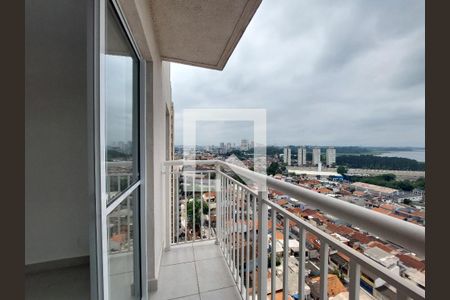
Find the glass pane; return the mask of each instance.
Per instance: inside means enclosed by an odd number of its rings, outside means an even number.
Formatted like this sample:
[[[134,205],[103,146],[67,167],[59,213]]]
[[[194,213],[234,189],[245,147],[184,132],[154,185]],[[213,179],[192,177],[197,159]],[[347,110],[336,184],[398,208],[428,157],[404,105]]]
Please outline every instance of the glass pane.
[[[131,177],[128,175],[124,175],[126,176],[121,176],[120,183],[120,190],[122,191],[126,189],[129,185],[129,184]]]
[[[105,76],[105,108],[106,114],[105,118],[106,150],[106,177],[116,178],[107,187],[108,201],[114,198],[118,192],[123,191],[132,184],[139,178],[138,161],[139,148],[138,137],[138,60],[117,17],[110,6],[107,10],[106,35]],[[122,182],[121,178],[126,178]]]
[[[134,299],[132,294],[135,272],[134,261],[138,259],[133,249],[135,239],[133,230],[135,222],[133,211],[138,195],[137,190],[122,201],[107,217],[108,235],[108,251],[109,273],[109,291],[110,299]]]

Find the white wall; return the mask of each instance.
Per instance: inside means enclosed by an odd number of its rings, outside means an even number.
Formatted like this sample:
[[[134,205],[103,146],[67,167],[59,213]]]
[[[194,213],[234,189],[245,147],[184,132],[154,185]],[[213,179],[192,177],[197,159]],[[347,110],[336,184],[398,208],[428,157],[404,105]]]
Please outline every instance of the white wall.
[[[119,0],[123,12],[126,17],[132,33],[143,57],[147,62],[147,126],[146,130],[147,146],[147,179],[146,183],[147,191],[147,264],[148,278],[151,282],[158,278],[161,258],[164,249],[166,224],[165,203],[166,199],[163,188],[162,165],[165,160],[166,150],[166,105],[171,102],[170,77],[170,64],[162,61],[159,53],[159,49],[154,31],[149,1],[143,0]]]
[[[86,8],[85,1],[57,0],[26,0],[26,54],[25,147],[25,264],[29,264],[74,257],[89,255],[89,226],[87,149],[86,52]]]
[[[149,218],[149,230],[153,230],[154,234],[153,246],[155,255],[154,260],[155,274],[158,278],[161,255],[165,245],[166,215],[166,196],[164,193],[164,185],[162,171],[163,162],[166,160],[166,114],[167,104],[170,99],[170,81],[169,63],[159,61],[153,63],[153,70],[154,74],[153,83],[154,93],[153,103],[152,128],[146,128],[153,132],[153,136],[152,151],[153,157],[151,157],[153,168],[152,172],[147,175],[152,182],[153,190],[148,198],[148,204],[153,207],[153,220]]]

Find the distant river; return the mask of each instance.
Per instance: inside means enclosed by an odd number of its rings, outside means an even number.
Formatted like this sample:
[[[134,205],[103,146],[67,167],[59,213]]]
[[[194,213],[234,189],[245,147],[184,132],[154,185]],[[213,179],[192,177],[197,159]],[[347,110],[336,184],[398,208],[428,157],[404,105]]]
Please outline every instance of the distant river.
[[[391,157],[398,157],[412,159],[416,160],[420,162],[425,162],[425,150],[415,150],[411,151],[394,151],[382,153],[376,156]]]

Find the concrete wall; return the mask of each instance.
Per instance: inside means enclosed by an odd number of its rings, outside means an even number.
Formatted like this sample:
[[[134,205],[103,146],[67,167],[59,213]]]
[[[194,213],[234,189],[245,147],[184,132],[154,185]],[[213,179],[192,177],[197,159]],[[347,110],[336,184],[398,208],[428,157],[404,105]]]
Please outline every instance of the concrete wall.
[[[87,142],[86,59],[86,1],[58,0],[26,0],[26,57],[25,142],[26,146],[25,169],[26,176],[25,181],[25,264],[30,264],[48,261],[89,255],[89,228]]]
[[[152,139],[148,141],[150,149],[149,154],[151,154],[148,158],[150,166],[147,174],[150,188],[148,192],[147,204],[151,211],[148,217],[148,229],[153,238],[148,241],[149,253],[154,254],[148,259],[151,266],[149,269],[149,279],[158,278],[161,258],[165,243],[166,217],[166,201],[168,201],[164,192],[164,179],[162,173],[162,169],[163,163],[166,159],[166,116],[167,105],[170,95],[170,87],[168,83],[170,79],[169,63],[158,61],[153,63],[153,94],[151,122],[147,128],[147,130],[152,132]]]

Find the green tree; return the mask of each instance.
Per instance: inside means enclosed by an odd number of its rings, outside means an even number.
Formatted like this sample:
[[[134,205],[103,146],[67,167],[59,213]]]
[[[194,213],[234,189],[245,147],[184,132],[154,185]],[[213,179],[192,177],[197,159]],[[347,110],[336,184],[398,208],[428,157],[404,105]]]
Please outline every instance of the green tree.
[[[414,189],[414,185],[408,180],[402,180],[404,181],[399,181],[397,184],[397,188],[406,191],[412,191]]]
[[[195,200],[188,201],[187,208],[188,227],[192,229],[193,227],[193,208],[195,207],[195,217],[196,233],[200,227],[201,217],[202,213],[201,215],[202,201],[203,203],[203,214],[208,214],[208,210],[209,211],[207,202],[203,201],[199,199],[195,199]],[[194,204],[195,201],[195,205]]]
[[[421,177],[417,179],[414,183],[414,187],[418,189],[425,190],[425,178],[423,177]]]
[[[342,175],[346,174],[348,172],[348,168],[345,166],[341,166],[343,165],[339,166],[338,165],[337,172],[338,173]]]
[[[396,179],[396,175],[394,174],[384,174],[380,176],[386,181],[394,181]]]
[[[279,257],[279,256],[275,254],[276,255],[275,259],[276,263],[276,267],[277,266],[281,265],[281,257]],[[269,253],[268,258],[268,266],[269,268],[273,267],[271,265],[271,257],[272,253]]]
[[[277,162],[272,162],[268,168],[267,167],[266,173],[269,175],[274,175],[285,172],[286,171],[286,167],[283,165]]]

